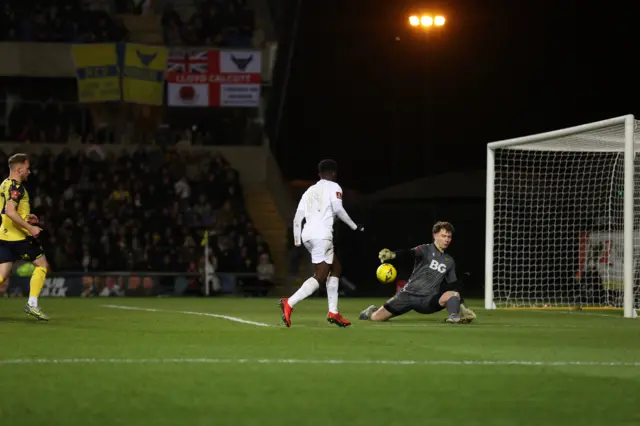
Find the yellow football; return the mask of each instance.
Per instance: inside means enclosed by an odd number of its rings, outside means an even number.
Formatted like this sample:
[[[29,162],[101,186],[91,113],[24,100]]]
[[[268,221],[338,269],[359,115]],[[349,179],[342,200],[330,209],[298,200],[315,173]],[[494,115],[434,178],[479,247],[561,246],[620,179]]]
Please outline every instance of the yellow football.
[[[397,276],[397,270],[393,265],[386,263],[380,265],[377,269],[376,274],[377,278],[380,282],[385,284],[394,282]]]

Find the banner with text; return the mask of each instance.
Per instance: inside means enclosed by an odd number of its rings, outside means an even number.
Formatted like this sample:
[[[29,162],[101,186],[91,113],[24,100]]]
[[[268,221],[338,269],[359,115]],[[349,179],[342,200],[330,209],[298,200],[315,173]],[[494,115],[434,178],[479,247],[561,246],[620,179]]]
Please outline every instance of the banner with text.
[[[167,62],[167,97],[169,106],[198,107],[259,107],[262,62],[260,51],[172,50],[169,55]]]
[[[167,48],[136,44],[126,44],[123,51],[124,58],[122,78],[123,94],[123,100],[127,102],[152,105],[163,105],[165,73],[167,65]]]
[[[614,291],[622,291],[624,286],[624,236],[622,231],[583,232],[580,234],[578,256],[578,270],[575,278],[580,281],[589,274],[597,276],[603,289]],[[633,269],[635,278],[637,270],[639,257],[637,253],[634,256]],[[638,247],[640,243],[640,234],[635,233],[634,238],[634,247]]]
[[[80,102],[93,102],[116,101],[120,100],[121,96],[120,77],[117,52],[115,44],[81,44],[83,45],[72,45],[72,54],[76,71],[76,75],[78,87],[78,96]]]
[[[138,275],[134,274],[127,276],[115,274],[101,273],[101,275],[93,275],[89,273],[85,275],[79,275],[48,277],[45,281],[41,294],[42,297],[88,297],[101,296],[105,297],[124,296],[155,296],[164,292],[175,293],[174,288],[183,280],[188,287],[189,282],[196,278],[182,275],[170,276],[151,276],[142,274]],[[30,277],[24,277],[16,275],[11,277],[5,288],[0,288],[0,298],[5,291],[8,296],[17,296],[22,297],[29,294],[30,282]]]

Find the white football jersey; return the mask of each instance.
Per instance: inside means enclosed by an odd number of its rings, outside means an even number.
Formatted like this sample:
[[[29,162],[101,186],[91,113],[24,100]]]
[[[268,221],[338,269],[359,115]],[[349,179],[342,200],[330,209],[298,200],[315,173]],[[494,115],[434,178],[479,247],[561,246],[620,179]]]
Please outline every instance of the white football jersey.
[[[342,209],[342,189],[337,183],[328,180],[322,179],[307,189],[300,200],[298,207],[298,211],[303,211],[306,222],[302,231],[302,240],[306,241],[314,239],[333,239],[333,231],[334,219],[336,215],[335,206],[337,205]]]

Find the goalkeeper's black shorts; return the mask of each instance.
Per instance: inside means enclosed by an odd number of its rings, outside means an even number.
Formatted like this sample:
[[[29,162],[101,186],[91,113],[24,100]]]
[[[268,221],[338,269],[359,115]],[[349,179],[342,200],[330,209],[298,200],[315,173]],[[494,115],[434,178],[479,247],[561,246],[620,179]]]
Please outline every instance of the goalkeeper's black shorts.
[[[383,305],[385,309],[395,316],[402,315],[412,310],[422,314],[430,314],[438,312],[444,308],[439,304],[439,300],[442,294],[436,293],[430,295],[420,296],[411,294],[404,291],[400,291]]]

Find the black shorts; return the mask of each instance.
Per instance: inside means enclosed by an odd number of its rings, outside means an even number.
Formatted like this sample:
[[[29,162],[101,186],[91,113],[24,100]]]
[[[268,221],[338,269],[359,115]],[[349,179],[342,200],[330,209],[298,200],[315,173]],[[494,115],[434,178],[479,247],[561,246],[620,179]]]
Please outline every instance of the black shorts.
[[[413,310],[422,314],[430,314],[438,312],[444,308],[438,303],[441,295],[436,293],[436,294],[421,296],[414,295],[403,291],[400,291],[383,305],[385,309],[395,316],[402,315]]]
[[[43,256],[44,255],[44,251],[40,243],[35,238],[26,238],[28,239],[17,241],[6,241],[0,240],[0,264],[20,260],[31,262]]]

